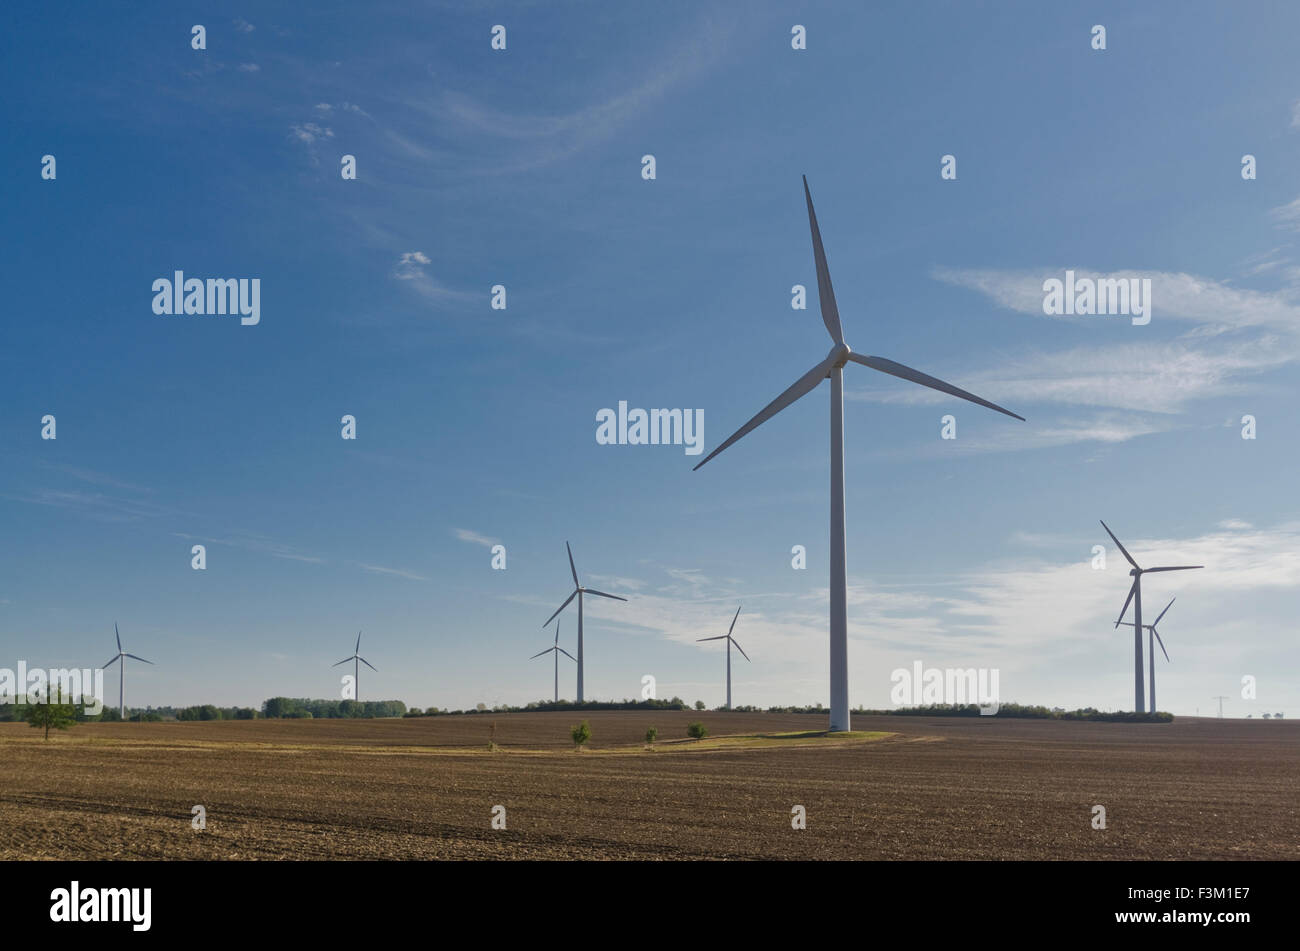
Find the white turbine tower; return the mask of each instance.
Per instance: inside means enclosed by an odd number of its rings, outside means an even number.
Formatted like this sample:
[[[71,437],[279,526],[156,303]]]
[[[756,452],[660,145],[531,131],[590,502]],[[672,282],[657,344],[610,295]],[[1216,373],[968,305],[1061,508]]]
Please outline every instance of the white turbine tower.
[[[1141,633],[1143,628],[1141,610],[1141,578],[1144,573],[1197,569],[1205,566],[1174,566],[1145,569],[1141,568],[1102,520],[1103,527],[1132,567],[1129,574],[1134,579],[1119,617],[1115,623],[1115,629],[1121,623],[1131,600],[1133,602],[1135,618],[1135,665],[1134,669],[1135,681],[1135,712],[1139,713],[1145,711],[1142,670],[1142,649]],[[1152,660],[1151,678],[1154,684],[1154,661]],[[1155,712],[1154,702],[1149,712]]]
[[[812,200],[805,177],[804,187],[815,259],[822,319],[834,343],[826,358],[810,370],[693,468],[698,469],[721,452],[779,412],[813,390],[826,378],[831,379],[830,499],[830,731],[847,731],[850,727],[848,691],[847,628],[847,596],[845,518],[843,410],[843,370],[848,362],[853,362],[978,404],[1023,421],[1023,417],[941,380],[885,358],[854,353],[845,342]]]
[[[731,648],[733,644],[749,662],[750,659],[732,635],[740,610],[739,605],[727,634],[719,636],[700,638],[696,642],[710,641],[722,639],[727,640],[727,660],[726,664],[727,678],[727,699],[726,706],[729,711],[732,707],[731,658]]]
[[[579,582],[569,544],[566,540],[566,548],[575,589],[565,601],[543,625],[543,628],[556,618],[565,607],[576,597],[578,601],[578,654],[576,659],[577,665],[577,702],[582,703],[584,699],[584,646],[583,623],[583,595],[587,594],[627,602],[625,598],[584,587]]]
[[[331,666],[339,666],[350,661],[354,661],[354,699],[359,703],[359,664],[356,662],[364,663],[373,670],[379,672],[371,664],[359,655],[359,645],[361,637],[361,632],[359,631],[353,655],[338,662]]]
[[[1149,661],[1149,696],[1150,708],[1153,712],[1157,710],[1154,667],[1154,645],[1152,638],[1159,644],[1167,662],[1171,662],[1169,656],[1157,629],[1157,625],[1177,598],[1171,598],[1171,600],[1161,612],[1152,624],[1143,626],[1148,632],[1147,650]],[[1133,626],[1135,622],[1121,622],[1127,626]]]
[[[576,663],[576,659],[564,649],[558,647],[559,623],[558,618],[556,621],[556,630],[554,646],[534,655],[528,659],[535,659],[549,653],[555,653],[554,664],[555,669],[554,674],[555,679],[554,684],[554,699],[558,704],[558,656],[562,653]]]
[[[120,675],[119,711],[119,718],[125,721],[124,708],[124,677],[125,659],[130,658],[153,665],[152,662],[136,655],[125,652],[122,648],[118,626],[115,621],[115,631],[118,653],[104,665],[105,670],[114,663],[121,660]]]

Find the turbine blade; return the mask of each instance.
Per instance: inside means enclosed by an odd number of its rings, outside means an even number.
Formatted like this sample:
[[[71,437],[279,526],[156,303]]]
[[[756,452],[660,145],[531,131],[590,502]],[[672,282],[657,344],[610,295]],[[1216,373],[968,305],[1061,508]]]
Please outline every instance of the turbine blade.
[[[721,452],[779,412],[813,390],[828,374],[833,364],[833,358],[828,357],[805,374],[714,450],[702,461],[692,468],[694,472]]]
[[[1172,598],[1168,605],[1162,610],[1154,622],[1152,622],[1152,628],[1154,628],[1164,616],[1177,598]]]
[[[1116,545],[1131,565],[1135,568],[1141,568],[1105,524],[1103,520],[1099,520]]]
[[[106,669],[119,660],[120,660],[120,655],[115,655],[112,659],[102,666]]]
[[[544,650],[532,656],[528,659],[535,659],[553,651],[557,649],[556,647],[552,647]]]
[[[378,673],[378,670],[366,660],[364,658],[358,657],[357,659],[368,667]]]
[[[871,368],[972,402],[1025,422],[1024,417],[946,382],[886,358],[850,353],[847,358],[852,361]]]
[[[1186,570],[1204,568],[1204,566],[1171,566],[1167,567],[1158,567],[1145,570],[1151,572],[1158,572],[1180,570]]]
[[[547,626],[551,621],[555,619],[564,608],[577,596],[578,592],[576,589],[543,625],[543,627]]]
[[[628,599],[599,591],[594,589],[587,588],[583,590],[585,594],[590,594],[626,602]]]
[[[1133,585],[1131,585],[1128,595],[1115,626],[1117,628],[1121,622],[1133,597],[1139,581],[1135,578]]]
[[[1170,662],[1170,659],[1164,644],[1158,633],[1152,626],[1152,632],[1155,636],[1167,661]]]
[[[124,656],[144,662],[153,665],[153,662],[133,654],[125,653]]]
[[[808,185],[804,175],[803,180],[814,252],[818,286],[819,303],[823,321],[834,342],[839,345],[844,343],[842,327],[832,287],[822,241]]]
[[[571,569],[571,573],[575,584],[575,588],[581,588],[576,571],[576,569],[569,544],[566,539],[566,548]]]
[[[731,642],[741,653],[745,658],[748,662],[750,659],[747,655],[736,640],[734,638],[730,638]]]
[[[120,639],[120,634],[118,630],[117,622],[115,622],[115,635],[119,652],[119,654],[122,650]]]
[[[563,648],[558,648],[559,651],[572,660],[576,663],[576,659]]]
[[[354,646],[354,654],[359,653],[359,645],[361,637],[361,632],[359,630],[355,648]]]
[[[697,639],[697,642],[709,641],[725,639],[730,635],[721,635],[719,636],[706,637]]]
[[[355,658],[352,657],[348,657],[332,665],[333,666],[339,666],[351,661]]]
[[[739,605],[736,614],[734,617],[728,632],[728,637],[734,631],[734,627],[737,619],[740,612],[740,607]]]

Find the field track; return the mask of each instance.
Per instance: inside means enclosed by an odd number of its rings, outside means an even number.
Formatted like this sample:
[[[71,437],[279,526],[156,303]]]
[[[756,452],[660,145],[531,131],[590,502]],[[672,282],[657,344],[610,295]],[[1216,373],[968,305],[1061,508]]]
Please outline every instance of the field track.
[[[789,733],[825,729],[823,715],[638,712],[550,713],[374,720],[282,720],[79,725],[47,742],[25,724],[0,724],[0,756],[6,767],[0,794],[0,859],[18,859],[1300,859],[1300,722],[1187,718],[1168,724],[1113,724],[983,718],[856,717],[853,730],[883,733],[830,741],[816,737],[710,742],[718,736]],[[574,753],[567,729],[581,718],[591,722],[591,749]],[[703,745],[684,740],[687,723],[699,719],[710,729]],[[207,830],[191,830],[191,806],[207,809]],[[651,724],[660,730],[656,751],[644,751],[642,737]],[[507,829],[491,829],[492,807],[506,806]],[[807,810],[807,830],[791,829],[791,807]],[[1106,807],[1106,830],[1092,829],[1092,806]],[[488,751],[489,727],[495,721],[498,752]]]

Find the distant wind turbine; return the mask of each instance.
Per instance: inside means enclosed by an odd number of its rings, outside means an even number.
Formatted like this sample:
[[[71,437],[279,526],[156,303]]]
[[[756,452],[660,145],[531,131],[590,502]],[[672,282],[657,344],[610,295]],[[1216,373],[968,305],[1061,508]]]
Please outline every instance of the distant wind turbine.
[[[119,709],[120,719],[125,720],[124,709],[124,677],[125,659],[130,658],[153,665],[152,662],[136,655],[125,652],[122,648],[118,626],[115,621],[115,631],[118,653],[104,665],[105,670],[114,663],[120,661],[122,665],[119,669],[120,676]]]
[[[566,548],[575,589],[565,601],[543,625],[543,628],[556,618],[565,607],[576,597],[578,601],[578,654],[576,659],[577,665],[577,700],[580,704],[584,699],[584,646],[583,623],[583,594],[589,594],[626,602],[625,598],[584,587],[579,582],[570,546],[566,540]]]
[[[734,645],[748,661],[750,660],[739,644],[732,635],[740,610],[739,605],[727,634],[719,636],[699,638],[697,642],[725,639],[727,643],[727,661],[726,665],[727,675],[727,699],[726,706],[729,711],[732,707],[731,657],[731,646]]]
[[[813,390],[827,377],[831,380],[830,578],[830,731],[850,730],[848,688],[847,598],[845,519],[843,408],[843,370],[850,361],[978,404],[1023,421],[1023,417],[941,380],[885,358],[854,353],[846,344],[810,193],[805,176],[804,187],[814,253],[822,318],[834,344],[824,360],[811,369],[695,466],[696,470],[748,433]]]
[[[359,664],[356,662],[364,663],[373,670],[379,672],[371,664],[359,655],[359,645],[361,637],[361,631],[359,631],[353,655],[338,662],[331,666],[339,666],[350,661],[354,661],[354,699],[359,703]]]
[[[1144,626],[1148,632],[1147,650],[1149,659],[1149,695],[1150,707],[1152,711],[1157,710],[1155,685],[1154,662],[1154,645],[1152,641],[1152,637],[1158,642],[1167,661],[1171,661],[1157,629],[1157,625],[1174,602],[1175,598],[1171,598],[1169,603],[1152,624]],[[1135,622],[1121,622],[1127,626],[1132,626]]]
[[[1122,621],[1131,600],[1134,606],[1135,626],[1135,667],[1135,712],[1141,712],[1146,708],[1144,702],[1142,670],[1142,651],[1141,577],[1144,573],[1199,569],[1205,566],[1178,566],[1158,567],[1146,569],[1141,568],[1102,520],[1103,527],[1132,567],[1129,574],[1134,579],[1123,607],[1115,624],[1116,629]],[[1152,658],[1152,669],[1151,678],[1154,685],[1154,662]],[[1155,712],[1154,701],[1150,708],[1150,712]]]
[[[576,659],[564,649],[558,647],[559,621],[557,618],[556,623],[556,630],[554,646],[534,655],[528,659],[535,659],[549,653],[555,653],[554,661],[555,673],[554,700],[558,703],[558,656],[562,653],[576,663]]]

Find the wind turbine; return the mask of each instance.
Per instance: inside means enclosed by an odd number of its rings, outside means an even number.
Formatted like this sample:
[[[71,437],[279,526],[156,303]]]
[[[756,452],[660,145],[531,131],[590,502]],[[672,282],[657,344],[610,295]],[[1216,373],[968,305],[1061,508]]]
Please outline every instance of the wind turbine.
[[[1102,525],[1126,559],[1133,566],[1129,573],[1134,579],[1123,608],[1115,624],[1116,629],[1121,622],[1131,600],[1134,606],[1135,623],[1135,712],[1141,712],[1145,709],[1143,692],[1142,671],[1142,655],[1141,576],[1145,573],[1197,569],[1205,566],[1171,566],[1142,569],[1102,520]],[[1155,712],[1154,703],[1149,712]]]
[[[535,659],[549,653],[555,652],[555,689],[554,701],[558,703],[558,655],[562,653],[576,662],[576,658],[563,649],[558,647],[559,622],[557,618],[555,641],[554,646],[534,655],[528,659]]]
[[[699,638],[697,642],[725,639],[727,643],[727,708],[729,711],[732,707],[731,674],[731,648],[732,644],[740,651],[747,661],[750,660],[733,636],[734,627],[740,611],[739,605],[727,634],[719,636]]]
[[[373,670],[378,671],[367,661],[359,655],[359,645],[361,637],[361,633],[359,630],[356,645],[353,655],[338,662],[331,666],[339,666],[349,661],[354,661],[354,688],[355,694],[354,699],[359,702],[359,664],[356,662],[364,663]]]
[[[1147,649],[1149,661],[1149,693],[1150,707],[1153,712],[1157,709],[1156,700],[1154,664],[1154,645],[1152,637],[1157,641],[1168,663],[1170,658],[1157,630],[1157,625],[1174,602],[1175,598],[1171,598],[1169,603],[1152,624],[1144,626],[1148,632],[1148,638]],[[1131,626],[1135,622],[1122,622],[1123,624]]]
[[[593,589],[583,587],[579,582],[569,544],[566,540],[566,548],[575,588],[566,600],[543,625],[543,628],[559,615],[562,610],[577,596],[578,602],[578,655],[576,659],[577,665],[577,702],[582,703],[584,699],[584,649],[583,626],[583,594],[589,594],[626,602],[627,599]]]
[[[830,494],[830,731],[847,731],[850,727],[848,692],[847,619],[843,412],[843,370],[850,361],[978,404],[1023,421],[1023,417],[943,381],[888,359],[854,353],[845,341],[811,197],[805,177],[803,181],[815,260],[821,316],[834,344],[827,357],[805,374],[693,468],[698,469],[725,449],[769,419],[813,390],[826,378],[831,379]]]
[[[1225,696],[1216,696],[1210,699],[1216,699],[1219,703],[1219,710],[1218,717],[1221,718],[1223,717],[1223,711],[1222,706],[1223,700],[1231,698]]]
[[[125,721],[124,710],[124,677],[125,659],[129,658],[141,661],[153,666],[153,662],[126,652],[122,648],[117,624],[115,621],[115,635],[117,643],[118,653],[104,665],[105,670],[114,663],[120,661],[122,665],[119,669],[120,676],[119,683],[120,687],[119,700],[119,718]]]

